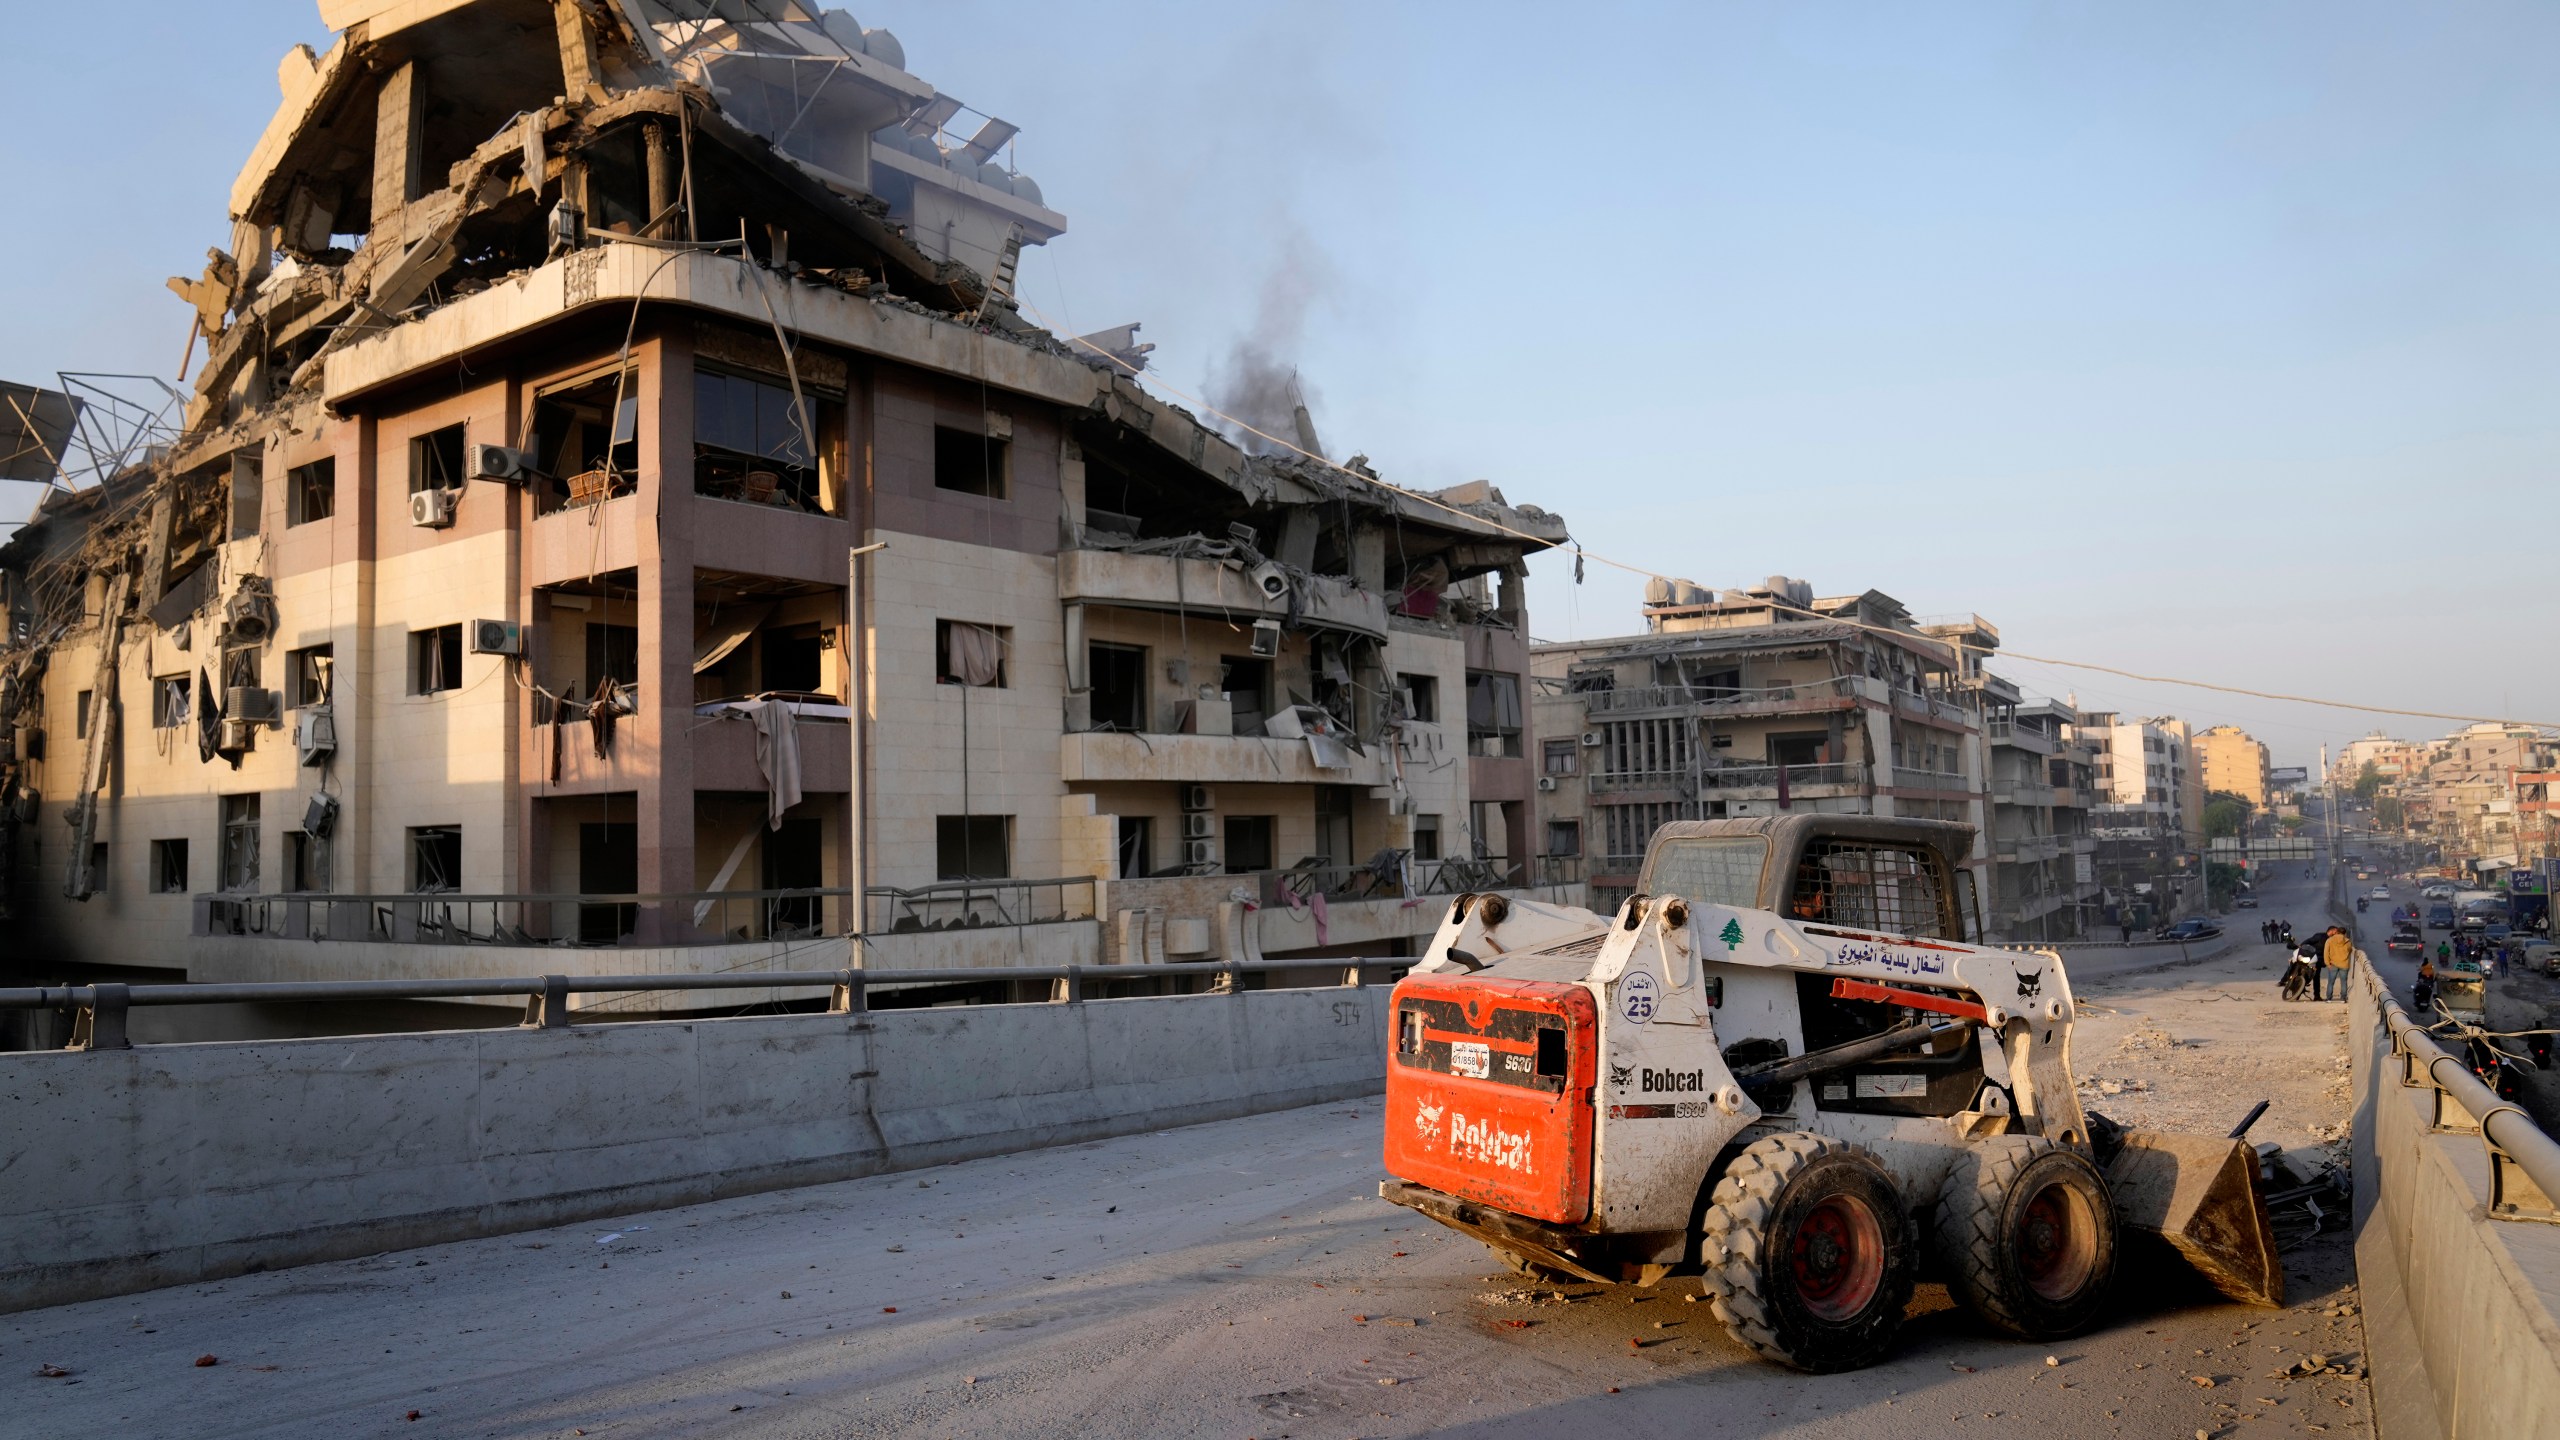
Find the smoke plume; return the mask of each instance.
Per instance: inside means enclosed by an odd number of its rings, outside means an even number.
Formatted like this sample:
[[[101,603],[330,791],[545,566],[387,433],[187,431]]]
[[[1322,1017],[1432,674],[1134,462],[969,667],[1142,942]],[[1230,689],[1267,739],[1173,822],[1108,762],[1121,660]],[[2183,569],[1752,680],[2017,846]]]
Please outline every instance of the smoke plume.
[[[1322,255],[1303,233],[1292,232],[1259,293],[1252,327],[1211,369],[1205,389],[1212,405],[1243,425],[1309,450],[1319,448],[1302,440],[1295,412],[1302,404],[1311,415],[1318,409],[1318,393],[1296,369],[1311,309],[1331,291],[1331,275]],[[1227,425],[1228,436],[1250,454],[1288,453],[1283,447],[1235,425]]]

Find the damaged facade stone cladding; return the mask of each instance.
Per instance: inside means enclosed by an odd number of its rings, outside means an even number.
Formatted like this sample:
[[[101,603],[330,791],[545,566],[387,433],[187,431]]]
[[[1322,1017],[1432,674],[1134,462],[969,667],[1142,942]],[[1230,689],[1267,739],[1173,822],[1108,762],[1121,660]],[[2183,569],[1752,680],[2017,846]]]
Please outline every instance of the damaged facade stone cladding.
[[[665,947],[1065,919],[1148,936],[1224,905],[1325,898],[1330,879],[1273,896],[1270,874],[1369,868],[1362,895],[1421,891],[1412,861],[1493,861],[1496,881],[1527,884],[1533,859],[1523,555],[1565,539],[1563,521],[1482,484],[1426,495],[1385,484],[1366,460],[1258,453],[1141,387],[1138,326],[1063,338],[1026,317],[1012,287],[1021,252],[1067,229],[1034,182],[1005,163],[1014,129],[917,79],[889,32],[781,0],[322,0],[334,43],[284,57],[279,108],[231,189],[229,242],[170,288],[192,311],[195,379],[170,434],[79,487],[56,486],[1,552],[0,905],[53,955],[200,970],[219,940],[225,979],[349,973],[238,959],[288,895],[639,896],[625,903],[452,910],[432,921],[291,911],[298,938]],[[863,897],[1038,875],[1102,887],[1082,914],[896,916]],[[715,908],[719,891],[852,898]],[[1241,949],[1231,920],[1193,954]]]

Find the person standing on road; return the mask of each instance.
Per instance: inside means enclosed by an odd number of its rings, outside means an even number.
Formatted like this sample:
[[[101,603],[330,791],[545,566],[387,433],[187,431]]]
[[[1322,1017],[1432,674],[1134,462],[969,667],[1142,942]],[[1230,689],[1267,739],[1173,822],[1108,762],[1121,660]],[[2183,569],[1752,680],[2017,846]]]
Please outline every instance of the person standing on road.
[[[2320,1000],[2345,1000],[2348,967],[2353,951],[2353,943],[2342,928],[2331,926],[2322,945],[2323,970],[2320,979]]]
[[[2129,921],[2120,921],[2119,925],[2120,933],[2120,943],[2131,943],[2132,927]]]

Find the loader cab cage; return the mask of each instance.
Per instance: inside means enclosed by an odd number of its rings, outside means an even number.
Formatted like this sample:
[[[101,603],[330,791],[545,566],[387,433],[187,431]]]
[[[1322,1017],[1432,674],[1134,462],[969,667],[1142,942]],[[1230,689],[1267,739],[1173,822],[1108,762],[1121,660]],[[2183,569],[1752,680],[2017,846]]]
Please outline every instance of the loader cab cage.
[[[1932,856],[1919,845],[1897,845],[1864,839],[1817,839],[1807,844],[1796,867],[1787,898],[1787,914],[1796,919],[1927,938],[1956,938],[1951,922],[1953,907]]]
[[[1790,815],[1667,823],[1654,832],[1637,889],[1642,894],[1683,896],[1694,902],[1773,911],[1807,924],[1826,924],[1926,938],[1974,940],[1980,933],[1971,873],[1960,868],[1974,843],[1974,827],[1954,822],[1870,816]]]

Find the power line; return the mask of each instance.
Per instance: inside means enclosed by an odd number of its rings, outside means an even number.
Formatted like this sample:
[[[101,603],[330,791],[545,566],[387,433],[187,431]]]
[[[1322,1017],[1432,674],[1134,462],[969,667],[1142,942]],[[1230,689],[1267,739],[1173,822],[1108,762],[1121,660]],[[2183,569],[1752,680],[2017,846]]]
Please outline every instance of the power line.
[[[2241,696],[2370,714],[2478,723],[2527,725],[2540,730],[2560,730],[2560,722],[2517,721],[2509,718],[2417,710],[2274,692],[2180,677],[2151,675],[2103,664],[2002,650],[1995,653],[2024,661]],[[1541,536],[1340,464],[1254,426],[1152,375],[1146,383],[1245,433],[1340,474],[1467,521],[1549,548],[1555,543]],[[1902,639],[1912,638],[1913,633],[1790,605],[1771,597],[1756,597],[1776,610]],[[1647,579],[1672,581],[1678,578],[1577,545],[1575,555]],[[1080,336],[1067,340],[1110,362],[1114,372],[1139,380],[1138,372]],[[1060,328],[1028,301],[1016,300],[1055,334]]]

